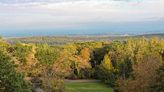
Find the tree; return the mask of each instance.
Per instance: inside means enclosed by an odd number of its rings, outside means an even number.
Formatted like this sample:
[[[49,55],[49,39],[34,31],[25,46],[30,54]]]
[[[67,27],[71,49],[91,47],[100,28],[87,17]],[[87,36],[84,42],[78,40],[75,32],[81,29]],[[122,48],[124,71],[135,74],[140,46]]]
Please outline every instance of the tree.
[[[114,70],[113,64],[112,63],[108,55],[106,54],[104,57],[103,62],[102,60],[101,66],[108,70],[112,70],[110,71]]]
[[[80,54],[83,59],[90,60],[90,49],[89,48],[85,48],[81,50],[80,53]]]
[[[153,84],[153,86],[151,88],[151,92],[163,92],[164,90],[164,64],[161,66],[160,67],[157,71],[157,74],[155,84]]]
[[[1,51],[0,52],[0,92],[31,92],[31,90],[28,83],[26,83],[28,82],[24,80],[24,75],[16,71],[16,65],[11,61],[10,57],[5,54]]]
[[[115,75],[115,71],[112,63],[107,53],[104,57],[104,58],[100,65],[95,68],[95,77],[101,80],[105,83],[109,85],[110,86],[114,86],[115,84],[116,76]]]
[[[59,56],[59,49],[56,47],[52,47],[46,44],[42,44],[44,45],[39,45],[37,49],[36,48],[36,52],[35,57],[43,64],[51,65],[52,64],[56,61],[58,56]]]
[[[149,92],[150,90],[151,85],[154,83],[155,83],[156,72],[156,68],[157,70],[161,64],[161,60],[159,56],[157,55],[151,54],[153,55],[146,56],[139,62],[138,63],[133,65],[133,74],[134,78],[125,80],[121,79],[119,79],[117,83],[118,83],[119,88],[118,88],[120,92]],[[160,92],[159,90],[158,92]]]
[[[6,41],[0,39],[0,50],[6,52],[7,52],[10,46]]]
[[[128,79],[131,75],[133,70],[132,67],[132,61],[128,58],[123,58],[123,61],[118,62],[117,66],[118,68],[118,72],[119,76],[123,78],[124,80]]]
[[[115,72],[111,71],[110,70],[103,67],[103,66],[100,65],[95,67],[95,72],[94,76],[95,78],[100,80],[108,85],[112,87],[115,86],[116,76]]]
[[[27,44],[20,43],[16,43],[11,49],[13,49],[12,54],[12,55],[18,59],[21,63],[26,64],[27,60],[27,59],[29,55],[32,51],[32,46],[31,46]]]

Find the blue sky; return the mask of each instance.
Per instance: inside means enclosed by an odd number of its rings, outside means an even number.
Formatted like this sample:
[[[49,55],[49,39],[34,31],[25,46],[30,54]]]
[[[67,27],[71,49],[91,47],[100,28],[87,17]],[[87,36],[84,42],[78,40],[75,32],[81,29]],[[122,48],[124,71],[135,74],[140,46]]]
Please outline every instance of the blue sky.
[[[0,0],[0,35],[10,36],[14,35],[18,35],[45,34],[49,34],[47,33],[54,34],[82,34],[110,33],[135,33],[158,32],[164,32],[164,0]]]

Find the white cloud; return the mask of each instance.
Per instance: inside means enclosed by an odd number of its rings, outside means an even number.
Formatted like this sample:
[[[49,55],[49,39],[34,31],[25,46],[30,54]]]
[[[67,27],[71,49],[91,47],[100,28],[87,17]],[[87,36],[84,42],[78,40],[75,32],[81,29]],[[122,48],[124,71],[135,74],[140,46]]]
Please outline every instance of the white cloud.
[[[59,0],[55,2],[53,1],[55,0],[50,0],[46,2],[44,2],[44,0],[37,1],[27,0],[22,3],[23,1],[20,4],[20,1],[16,3],[16,0],[15,3],[5,2],[7,3],[1,2],[0,5],[0,20],[4,22],[0,22],[0,26],[7,26],[11,25],[16,26],[14,25],[21,26],[51,26],[55,27],[69,25],[78,25],[87,23],[100,22],[117,22],[138,21],[152,21],[157,20],[164,17],[164,1],[162,0],[142,0],[142,2],[135,0],[128,2],[128,0],[124,1],[102,0],[80,0],[75,2],[75,0],[71,0],[67,1],[68,0],[63,0],[62,2]]]

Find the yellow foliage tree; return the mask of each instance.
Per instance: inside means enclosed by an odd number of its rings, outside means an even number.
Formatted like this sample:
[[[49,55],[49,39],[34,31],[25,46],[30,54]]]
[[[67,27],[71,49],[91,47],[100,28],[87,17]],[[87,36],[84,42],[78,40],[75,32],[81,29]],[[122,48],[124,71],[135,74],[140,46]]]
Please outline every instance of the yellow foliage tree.
[[[114,70],[113,64],[112,63],[108,55],[106,54],[104,57],[103,62],[102,60],[101,66],[108,70]]]
[[[90,49],[89,48],[85,48],[81,50],[80,54],[83,59],[89,60],[90,58]]]

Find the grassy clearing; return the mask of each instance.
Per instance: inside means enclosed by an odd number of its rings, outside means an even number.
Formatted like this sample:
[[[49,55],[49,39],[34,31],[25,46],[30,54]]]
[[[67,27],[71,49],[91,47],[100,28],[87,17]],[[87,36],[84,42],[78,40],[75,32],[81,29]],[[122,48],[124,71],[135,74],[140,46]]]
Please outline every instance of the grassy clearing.
[[[99,82],[69,82],[65,84],[66,86],[66,92],[113,92],[113,89],[108,87],[108,86]]]

